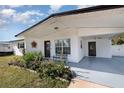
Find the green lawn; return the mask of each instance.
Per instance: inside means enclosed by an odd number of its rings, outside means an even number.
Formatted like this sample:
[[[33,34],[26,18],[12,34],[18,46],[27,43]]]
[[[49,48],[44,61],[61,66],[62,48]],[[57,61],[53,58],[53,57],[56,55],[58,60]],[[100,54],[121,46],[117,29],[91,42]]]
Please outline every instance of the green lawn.
[[[41,80],[38,75],[37,73],[30,72],[24,69],[17,68],[10,66],[8,66],[8,64],[13,57],[14,56],[8,56],[4,57],[0,57],[0,88],[15,88],[24,87],[22,88],[29,87],[36,87],[34,88],[39,87],[67,87],[69,84],[69,82],[62,81],[58,80],[48,79],[43,79]]]

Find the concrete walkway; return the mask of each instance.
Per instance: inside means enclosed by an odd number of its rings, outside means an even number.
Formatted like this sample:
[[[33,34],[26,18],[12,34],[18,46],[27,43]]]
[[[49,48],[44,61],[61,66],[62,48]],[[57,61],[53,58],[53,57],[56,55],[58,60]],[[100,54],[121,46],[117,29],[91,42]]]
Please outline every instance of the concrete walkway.
[[[102,85],[110,87],[120,88],[124,88],[124,75],[109,73],[103,72],[91,70],[83,69],[72,67],[71,66],[71,70],[76,71],[74,72],[78,75],[77,76],[76,78],[87,81]]]
[[[69,88],[110,88],[108,87],[97,84],[86,81],[78,79],[79,78],[76,78],[72,80],[69,86]]]

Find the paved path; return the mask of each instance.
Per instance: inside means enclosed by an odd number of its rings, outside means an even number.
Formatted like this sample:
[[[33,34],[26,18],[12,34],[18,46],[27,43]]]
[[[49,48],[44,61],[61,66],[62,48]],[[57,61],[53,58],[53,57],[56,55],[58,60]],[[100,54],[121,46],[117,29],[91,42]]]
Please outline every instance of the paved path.
[[[124,75],[109,73],[104,72],[89,70],[85,69],[75,68],[71,67],[72,70],[76,72],[78,76],[76,77],[82,80],[84,80],[96,83],[97,84],[103,85],[111,87],[120,88],[124,88]]]
[[[69,88],[108,88],[108,87],[97,84],[86,81],[78,79],[79,78],[74,78],[76,79],[73,79],[69,86]]]

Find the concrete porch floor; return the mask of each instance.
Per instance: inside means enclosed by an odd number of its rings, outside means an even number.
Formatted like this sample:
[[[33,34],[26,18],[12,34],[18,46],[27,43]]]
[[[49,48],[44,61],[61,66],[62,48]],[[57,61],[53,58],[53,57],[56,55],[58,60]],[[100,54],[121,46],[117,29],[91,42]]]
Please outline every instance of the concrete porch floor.
[[[107,58],[103,58],[89,57],[84,57],[79,63],[75,63],[69,62],[68,65],[72,67],[80,68],[85,69],[98,71],[111,73],[124,75],[124,57],[117,57]]]

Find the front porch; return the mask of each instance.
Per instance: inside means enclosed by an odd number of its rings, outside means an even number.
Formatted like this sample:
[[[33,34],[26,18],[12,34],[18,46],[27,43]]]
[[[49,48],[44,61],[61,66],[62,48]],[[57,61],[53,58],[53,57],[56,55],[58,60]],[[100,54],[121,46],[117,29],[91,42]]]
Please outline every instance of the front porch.
[[[71,68],[74,72],[75,71],[77,78],[80,78],[78,79],[89,81],[94,83],[99,84],[110,87],[114,87],[118,88],[122,87],[123,89],[124,85],[124,80],[123,82],[124,78],[124,57],[120,57],[104,58],[88,57],[84,57],[84,59],[82,59],[79,63],[75,63],[69,62],[68,64]]]
[[[93,70],[98,71],[111,73],[124,75],[124,57],[115,57],[115,56],[111,58],[103,58],[89,57],[85,57],[78,63],[74,63],[70,62],[67,64],[71,67],[74,67],[84,69]]]

